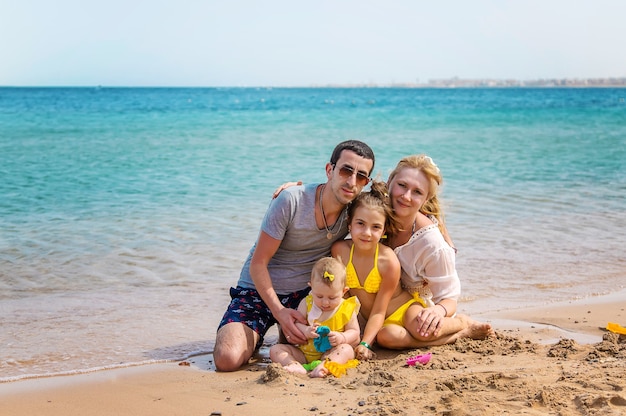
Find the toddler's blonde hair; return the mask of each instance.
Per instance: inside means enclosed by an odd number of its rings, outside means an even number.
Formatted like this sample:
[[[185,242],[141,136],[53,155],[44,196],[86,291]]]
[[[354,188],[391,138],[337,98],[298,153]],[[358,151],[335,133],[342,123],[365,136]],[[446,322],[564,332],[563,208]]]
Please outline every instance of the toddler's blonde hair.
[[[332,257],[323,257],[314,264],[311,275],[311,281],[320,281],[331,287],[336,284],[342,285],[340,286],[345,288],[346,282],[346,272],[345,267],[342,262]]]

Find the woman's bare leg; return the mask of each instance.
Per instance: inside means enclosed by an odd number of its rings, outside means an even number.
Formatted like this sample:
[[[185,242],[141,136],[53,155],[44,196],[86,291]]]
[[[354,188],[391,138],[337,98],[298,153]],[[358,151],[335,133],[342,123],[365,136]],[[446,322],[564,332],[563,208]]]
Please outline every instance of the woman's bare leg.
[[[382,328],[377,335],[377,340],[378,344],[386,348],[395,349],[419,348],[450,344],[461,338],[484,339],[495,334],[490,324],[476,321],[464,315],[460,315],[450,318],[444,318],[442,327],[438,336],[423,337],[417,331],[417,325],[415,324],[418,308],[409,313],[414,308],[410,308],[405,315],[405,321],[413,324],[408,326],[414,330],[397,325],[388,325]]]

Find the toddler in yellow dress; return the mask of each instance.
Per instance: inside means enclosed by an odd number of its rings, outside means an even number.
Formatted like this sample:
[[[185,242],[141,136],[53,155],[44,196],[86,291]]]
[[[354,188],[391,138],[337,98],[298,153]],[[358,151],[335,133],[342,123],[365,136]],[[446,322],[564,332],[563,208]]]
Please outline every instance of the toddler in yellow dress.
[[[270,357],[272,361],[281,364],[288,372],[303,374],[307,374],[307,370],[303,365],[319,360],[329,360],[338,364],[344,364],[355,358],[354,347],[360,342],[360,329],[357,317],[360,305],[356,296],[344,300],[344,295],[347,291],[345,266],[339,261],[331,257],[324,257],[316,262],[313,268],[310,282],[311,292],[300,304],[297,310],[307,318],[308,325],[298,324],[299,329],[308,337],[308,344],[297,346],[289,344],[276,344],[270,348]],[[324,377],[330,373],[322,361],[310,371],[309,377]]]

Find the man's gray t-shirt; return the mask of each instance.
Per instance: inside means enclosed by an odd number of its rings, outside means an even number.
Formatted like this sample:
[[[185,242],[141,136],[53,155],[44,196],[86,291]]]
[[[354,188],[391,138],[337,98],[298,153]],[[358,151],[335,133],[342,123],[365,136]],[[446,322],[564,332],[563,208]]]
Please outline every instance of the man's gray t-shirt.
[[[301,186],[290,187],[282,191],[276,199],[272,200],[266,213],[261,226],[261,230],[273,238],[282,241],[279,247],[267,266],[275,292],[281,296],[305,289],[310,279],[312,268],[316,261],[325,256],[329,256],[331,247],[334,242],[344,238],[347,233],[347,213],[345,209],[331,230],[336,233],[331,240],[327,238],[327,230],[317,228],[315,218],[315,201],[316,191],[319,184],[310,184]],[[245,288],[255,288],[249,271],[251,258],[257,245],[253,246],[240,274],[238,285]]]

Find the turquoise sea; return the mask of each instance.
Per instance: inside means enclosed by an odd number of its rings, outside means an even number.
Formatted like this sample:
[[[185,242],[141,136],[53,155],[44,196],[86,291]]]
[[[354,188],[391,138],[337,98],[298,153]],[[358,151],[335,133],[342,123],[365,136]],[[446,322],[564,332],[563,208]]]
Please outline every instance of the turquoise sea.
[[[0,382],[183,358],[212,351],[216,328],[228,300],[228,288],[235,283],[274,189],[286,180],[324,181],[324,167],[336,142],[355,137],[369,143],[377,155],[375,172],[383,179],[403,155],[426,152],[436,161],[444,175],[443,195],[449,229],[459,250],[458,267],[463,286],[462,313],[497,315],[498,311],[608,294],[626,288],[626,89],[425,89],[103,88],[0,88]]]

